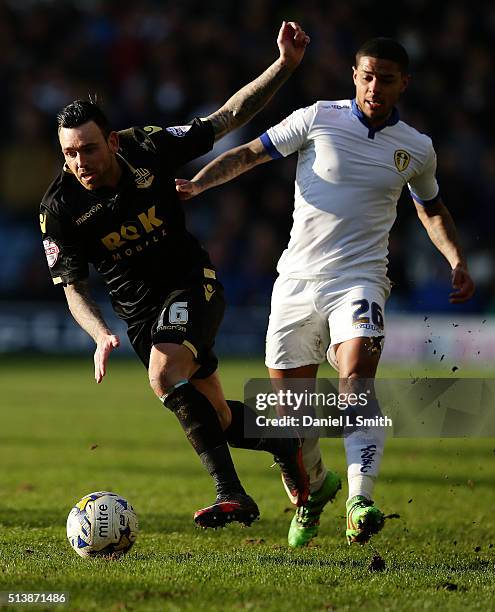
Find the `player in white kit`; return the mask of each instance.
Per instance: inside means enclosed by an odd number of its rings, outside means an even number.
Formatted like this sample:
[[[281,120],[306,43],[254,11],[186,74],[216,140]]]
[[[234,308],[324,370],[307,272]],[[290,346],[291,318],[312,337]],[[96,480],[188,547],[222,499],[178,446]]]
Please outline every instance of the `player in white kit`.
[[[448,261],[452,271],[451,303],[463,302],[472,296],[474,288],[452,219],[441,199],[435,175],[436,157],[431,139],[400,120],[396,104],[409,81],[407,52],[398,42],[387,38],[375,38],[364,44],[357,52],[353,75],[357,95],[354,100],[319,101],[294,113],[253,141],[225,153],[209,164],[190,181],[175,180],[182,199],[188,199],[209,188],[225,182],[261,163],[298,153],[295,189],[294,221],[288,246],[277,265],[279,276],[274,285],[266,348],[266,362],[272,379],[316,378],[318,367],[326,358],[338,370],[341,391],[361,379],[374,379],[385,334],[384,306],[390,291],[387,269],[388,236],[396,217],[397,202],[404,186],[408,186],[419,217],[433,243]],[[384,429],[379,427],[344,429],[344,442],[348,467],[347,538],[349,542],[364,543],[383,526],[384,516],[371,500],[384,445]],[[310,496],[306,505],[297,509],[289,531],[289,545],[305,546],[316,535],[323,506],[333,499],[341,486],[339,477],[323,465],[317,439],[306,438],[304,445],[304,462],[310,477]]]

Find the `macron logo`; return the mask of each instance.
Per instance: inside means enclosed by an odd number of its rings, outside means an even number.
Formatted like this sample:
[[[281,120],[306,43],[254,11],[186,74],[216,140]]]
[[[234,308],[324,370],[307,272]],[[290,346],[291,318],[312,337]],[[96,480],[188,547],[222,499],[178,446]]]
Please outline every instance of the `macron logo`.
[[[91,218],[91,216],[103,208],[103,204],[99,203],[93,206],[89,210],[76,220],[76,224],[79,225]]]

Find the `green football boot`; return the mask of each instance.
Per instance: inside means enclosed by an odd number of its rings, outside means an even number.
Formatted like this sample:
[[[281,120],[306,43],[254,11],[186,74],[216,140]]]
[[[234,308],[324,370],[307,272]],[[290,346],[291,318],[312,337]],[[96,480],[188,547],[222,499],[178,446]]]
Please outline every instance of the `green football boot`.
[[[346,536],[349,544],[356,543],[365,544],[372,536],[380,531],[384,524],[384,515],[372,502],[363,496],[357,495],[346,501],[347,517],[347,523]]]
[[[335,473],[329,470],[320,489],[315,492],[310,494],[306,503],[298,508],[291,522],[288,534],[288,542],[290,547],[298,547],[307,546],[310,542],[318,533],[319,521],[320,517],[325,505],[329,502],[333,501],[337,493],[342,487],[341,478]]]

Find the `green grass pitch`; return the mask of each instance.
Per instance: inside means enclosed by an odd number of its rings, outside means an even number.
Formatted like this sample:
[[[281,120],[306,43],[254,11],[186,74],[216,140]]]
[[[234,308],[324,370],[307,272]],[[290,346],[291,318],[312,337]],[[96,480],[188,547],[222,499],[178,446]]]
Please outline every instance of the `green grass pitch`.
[[[0,360],[0,591],[69,591],[70,603],[59,610],[301,610],[494,610],[493,588],[495,576],[495,443],[494,439],[432,440],[397,439],[388,441],[375,499],[385,513],[400,516],[389,520],[372,544],[387,564],[384,572],[372,572],[368,567],[374,552],[371,547],[347,546],[344,535],[345,489],[324,513],[316,546],[303,550],[288,550],[285,537],[292,513],[269,454],[238,450],[232,452],[244,485],[259,503],[262,519],[250,528],[230,526],[223,530],[201,532],[194,527],[192,513],[213,500],[213,488],[172,415],[166,412],[148,389],[145,371],[137,362],[112,359],[105,382],[97,387],[92,378],[92,357],[82,360],[37,358]],[[116,561],[79,559],[65,539],[65,519],[73,503],[89,491],[112,489],[130,500],[139,515],[141,533],[135,546],[126,558]],[[225,360],[220,371],[228,397],[241,398],[244,379],[266,375],[261,360],[248,362]],[[322,441],[326,463],[345,476],[345,462],[341,439]],[[424,369],[382,370],[382,375],[421,375]]]

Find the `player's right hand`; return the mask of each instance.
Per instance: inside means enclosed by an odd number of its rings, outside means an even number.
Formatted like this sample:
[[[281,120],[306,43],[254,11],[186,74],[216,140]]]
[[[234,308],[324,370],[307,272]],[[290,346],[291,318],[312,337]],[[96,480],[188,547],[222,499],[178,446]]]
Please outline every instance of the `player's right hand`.
[[[454,290],[449,296],[449,302],[455,304],[464,302],[471,298],[475,291],[475,284],[469,272],[465,266],[459,263],[455,268],[452,269],[452,286]]]
[[[106,334],[98,337],[97,346],[94,355],[95,379],[98,384],[101,382],[106,373],[106,363],[112,350],[120,346],[120,340],[118,336],[110,334]]]
[[[199,194],[201,191],[198,186],[194,181],[190,181],[185,179],[177,179],[176,177],[175,181],[176,189],[178,196],[180,200],[187,200],[192,198]]]
[[[280,58],[289,68],[294,69],[299,65],[304,55],[306,47],[309,43],[310,39],[298,23],[293,21],[287,22],[283,21],[278,35],[277,42],[280,54]]]

